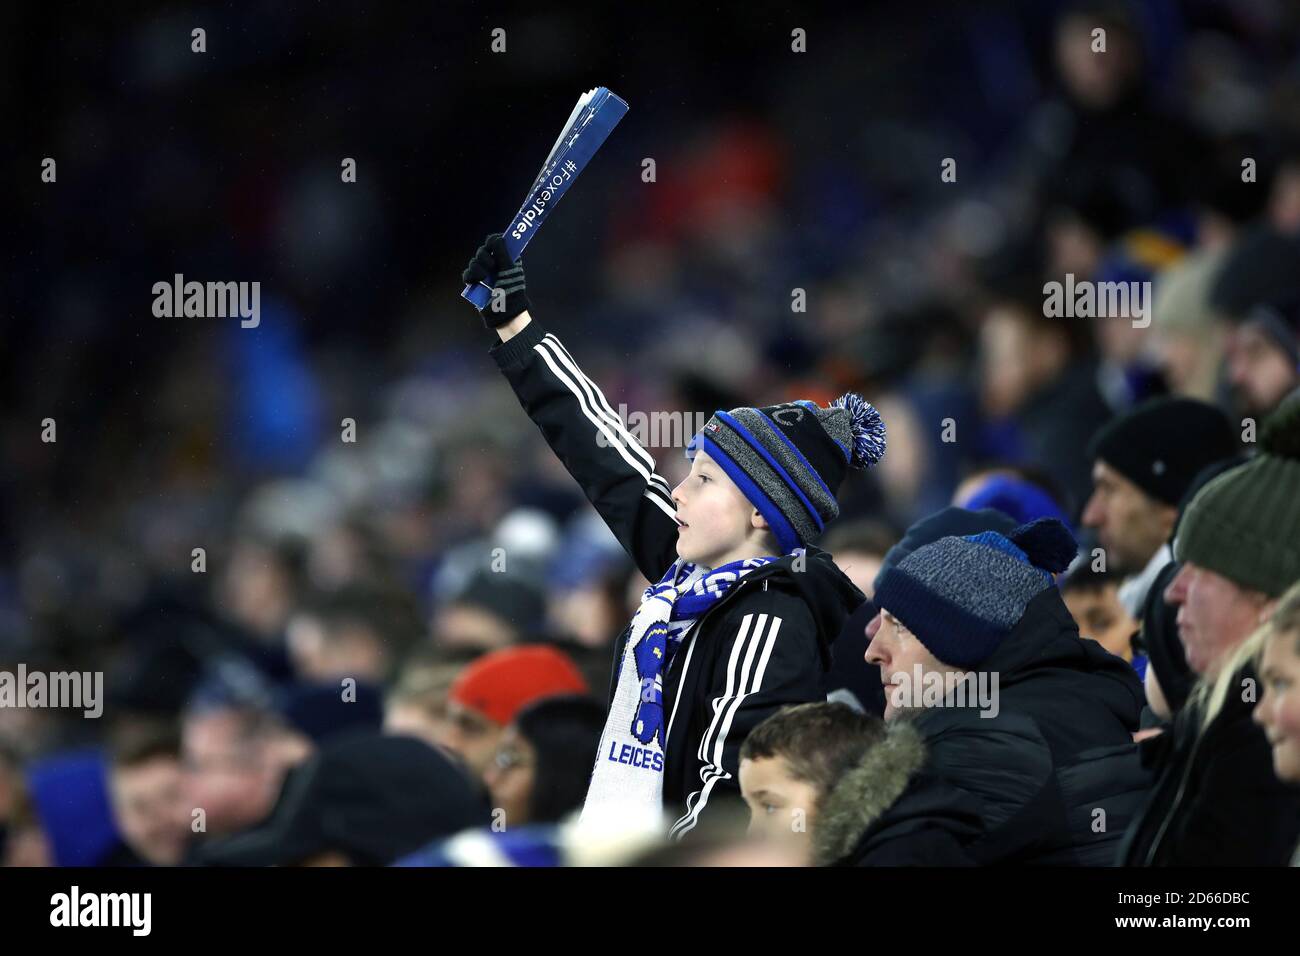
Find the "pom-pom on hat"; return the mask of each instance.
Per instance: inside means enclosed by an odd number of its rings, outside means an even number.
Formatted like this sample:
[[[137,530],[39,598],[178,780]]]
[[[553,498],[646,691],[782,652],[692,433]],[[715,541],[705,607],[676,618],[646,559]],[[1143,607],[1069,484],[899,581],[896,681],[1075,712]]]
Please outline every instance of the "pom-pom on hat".
[[[1077,552],[1077,543],[1066,526],[1057,519],[1041,518],[1003,534],[991,530],[963,537],[949,536],[915,550],[896,565],[883,572],[876,585],[875,604],[895,616],[943,663],[960,668],[975,668],[987,659],[1018,624],[1029,602],[1042,591],[1055,585],[1053,574],[1065,571]]]
[[[743,407],[715,413],[687,447],[688,457],[701,449],[716,461],[770,525],[783,552],[788,553],[818,537],[839,512],[836,493],[849,468],[874,466],[884,455],[886,439],[884,423],[876,409],[857,394],[847,393],[824,408],[807,399],[763,408]]]

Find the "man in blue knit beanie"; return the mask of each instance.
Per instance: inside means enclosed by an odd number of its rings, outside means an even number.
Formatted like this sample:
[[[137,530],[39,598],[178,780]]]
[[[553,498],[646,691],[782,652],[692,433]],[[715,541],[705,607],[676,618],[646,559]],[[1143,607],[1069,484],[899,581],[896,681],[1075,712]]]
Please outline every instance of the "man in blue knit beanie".
[[[885,617],[867,652],[867,661],[882,666],[882,682],[886,691],[886,719],[895,716],[900,707],[920,705],[915,668],[920,666],[922,675],[941,674],[955,676],[979,667],[997,648],[1023,616],[1027,604],[1040,592],[1055,585],[1052,573],[1066,570],[1078,547],[1066,527],[1054,519],[1040,519],[1004,535],[991,530],[968,536],[949,536],[922,547],[882,573],[874,599]],[[884,650],[903,627],[916,639],[899,654]],[[981,700],[986,712],[990,702]]]
[[[917,730],[927,752],[926,785],[905,793],[869,827],[845,862],[869,865],[1027,863],[1065,865],[1108,865],[1125,823],[1136,811],[1148,782],[1132,743],[1143,701],[1142,688],[1130,666],[1093,641],[1083,640],[1056,587],[1054,575],[1065,570],[1078,549],[1072,535],[1058,519],[1043,518],[1007,531],[945,537],[920,547],[882,572],[875,591],[881,619],[865,655],[880,671],[887,698],[886,721],[908,721]]]

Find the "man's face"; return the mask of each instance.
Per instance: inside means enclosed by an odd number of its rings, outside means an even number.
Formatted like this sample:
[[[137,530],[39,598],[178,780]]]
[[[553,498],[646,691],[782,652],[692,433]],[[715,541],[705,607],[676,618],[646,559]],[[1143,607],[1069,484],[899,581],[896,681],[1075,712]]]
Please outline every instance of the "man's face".
[[[1300,785],[1300,634],[1292,631],[1272,635],[1266,642],[1260,664],[1260,677],[1263,693],[1253,712],[1253,719],[1263,728],[1272,747],[1274,771],[1279,780]]]
[[[1026,323],[1012,310],[999,307],[989,312],[980,328],[979,351],[982,405],[994,417],[1008,416],[1019,409],[1035,386],[1032,365],[1032,336]]]
[[[754,527],[752,519],[755,509],[717,463],[706,452],[698,451],[694,456],[689,474],[671,493],[677,506],[678,532],[677,553],[684,559],[711,568],[732,559],[730,555],[743,548]]]
[[[216,834],[232,833],[259,823],[269,814],[277,795],[282,775],[272,763],[266,746],[260,741],[242,739],[238,716],[228,711],[217,711],[187,718],[183,727],[186,809],[201,808],[204,812],[207,833]]]
[[[503,728],[483,714],[453,699],[448,702],[444,737],[440,742],[443,747],[460,757],[477,779],[482,779],[500,744]]]
[[[325,659],[326,636],[321,621],[313,615],[299,613],[291,617],[286,628],[286,647],[295,672],[302,680],[315,681],[327,679]]]
[[[883,716],[886,721],[893,720],[905,710],[920,707],[920,687],[914,687],[916,674],[915,667],[920,665],[922,678],[931,673],[949,674],[960,672],[938,660],[911,631],[889,612],[882,610],[868,625],[866,632],[870,643],[865,654],[865,662],[879,667],[886,703]]]
[[[1165,601],[1178,607],[1177,622],[1180,639],[1184,647],[1189,665],[1199,675],[1211,677],[1223,659],[1260,624],[1268,604],[1266,596],[1242,588],[1224,576],[1188,561],[1184,563],[1165,590]]]
[[[1300,381],[1300,374],[1284,353],[1260,330],[1248,324],[1235,329],[1228,339],[1227,369],[1229,381],[1240,409],[1245,414],[1260,417],[1271,411]]]
[[[750,810],[749,832],[767,838],[801,845],[805,853],[810,852],[810,831],[815,821],[818,790],[812,783],[794,777],[786,760],[779,756],[741,760],[739,771],[741,793]]]
[[[1097,25],[1090,17],[1074,16],[1062,22],[1057,31],[1055,50],[1057,68],[1064,84],[1079,103],[1091,109],[1104,109],[1113,105],[1122,94],[1135,68],[1135,53],[1128,37],[1123,31],[1112,29],[1107,31],[1108,51],[1104,56],[1094,52],[1092,31]]]
[[[1127,576],[1140,572],[1170,534],[1177,514],[1176,509],[1155,500],[1105,462],[1098,460],[1093,467],[1094,488],[1082,515],[1082,524],[1097,530],[1098,538],[1105,553],[1110,570]]]
[[[191,834],[189,810],[186,806],[183,771],[179,760],[161,755],[134,766],[114,768],[110,778],[111,800],[118,828],[130,848],[149,864],[157,866],[173,866],[179,864]]]
[[[1110,583],[1099,588],[1075,589],[1065,592],[1062,596],[1068,610],[1077,623],[1082,637],[1097,641],[1110,653],[1128,660],[1132,657],[1131,639],[1138,625],[1118,599],[1118,585]]]

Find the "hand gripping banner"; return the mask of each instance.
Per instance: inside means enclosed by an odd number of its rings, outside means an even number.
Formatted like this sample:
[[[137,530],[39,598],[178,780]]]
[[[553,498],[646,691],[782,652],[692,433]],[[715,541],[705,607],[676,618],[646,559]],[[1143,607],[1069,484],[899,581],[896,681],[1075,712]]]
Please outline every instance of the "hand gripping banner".
[[[628,104],[604,87],[597,87],[581,96],[529,190],[527,197],[504,235],[506,246],[512,260],[517,259],[556,204],[582,172],[613,129],[628,111]],[[464,287],[461,295],[481,310],[487,306],[491,295],[491,284],[482,282]]]

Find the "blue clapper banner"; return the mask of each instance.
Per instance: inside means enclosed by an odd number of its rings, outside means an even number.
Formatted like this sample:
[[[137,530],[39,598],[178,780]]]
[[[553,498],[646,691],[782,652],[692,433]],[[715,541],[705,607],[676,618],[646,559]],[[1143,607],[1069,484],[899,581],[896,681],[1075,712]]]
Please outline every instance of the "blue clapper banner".
[[[512,261],[518,258],[558,202],[577,179],[613,129],[628,111],[628,104],[604,86],[585,92],[579,99],[509,228],[504,231],[505,243]],[[491,285],[481,282],[463,287],[462,296],[481,310],[487,306],[491,296]]]

